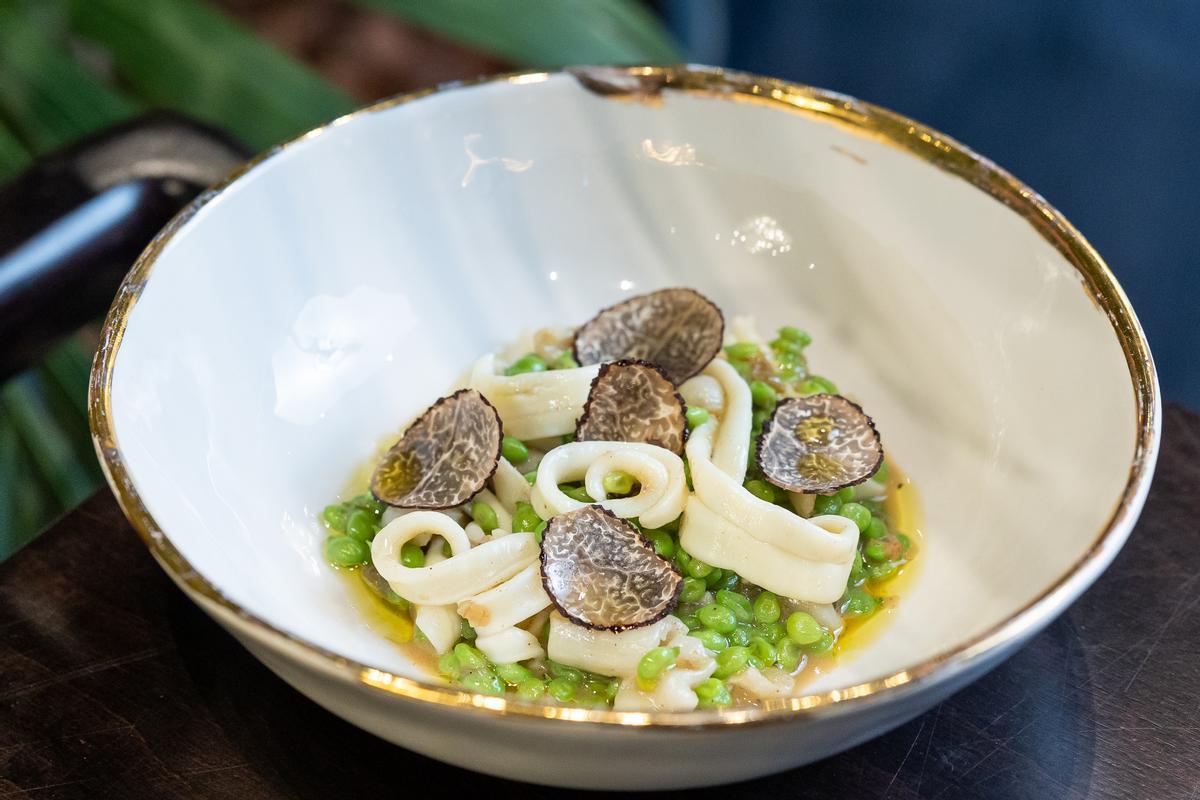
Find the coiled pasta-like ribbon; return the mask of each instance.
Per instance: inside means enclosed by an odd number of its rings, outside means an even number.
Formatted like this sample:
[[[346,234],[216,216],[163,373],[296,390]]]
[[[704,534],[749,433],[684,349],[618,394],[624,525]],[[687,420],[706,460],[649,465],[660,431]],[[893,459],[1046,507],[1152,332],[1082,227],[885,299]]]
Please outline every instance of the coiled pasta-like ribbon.
[[[559,484],[583,479],[587,493],[603,507],[622,518],[637,517],[644,528],[657,528],[676,519],[683,510],[688,493],[682,460],[672,452],[654,445],[624,442],[574,442],[557,447],[545,455],[538,467],[536,483],[531,494],[531,501],[538,515],[544,519],[581,508],[586,504],[568,496],[559,489]],[[629,497],[609,499],[603,485],[604,477],[616,470],[631,474],[641,487],[637,494]]]

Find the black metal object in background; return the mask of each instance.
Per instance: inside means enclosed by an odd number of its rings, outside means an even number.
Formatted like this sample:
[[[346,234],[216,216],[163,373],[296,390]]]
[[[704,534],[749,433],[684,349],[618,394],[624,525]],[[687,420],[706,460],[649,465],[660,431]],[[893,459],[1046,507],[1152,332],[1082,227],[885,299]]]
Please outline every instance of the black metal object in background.
[[[122,277],[160,228],[186,203],[249,156],[245,146],[218,130],[173,113],[157,112],[107,130],[43,158],[0,190],[0,381],[35,362],[58,339],[106,311]]]

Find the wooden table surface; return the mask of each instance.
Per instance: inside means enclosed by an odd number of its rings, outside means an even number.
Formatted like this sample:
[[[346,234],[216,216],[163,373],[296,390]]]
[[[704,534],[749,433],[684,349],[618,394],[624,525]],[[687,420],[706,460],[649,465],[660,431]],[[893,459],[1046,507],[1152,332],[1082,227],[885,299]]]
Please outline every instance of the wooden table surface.
[[[390,798],[427,793],[474,797],[517,789],[529,799],[566,793],[488,778],[443,765],[380,741],[327,713],[280,681],[175,589],[141,545],[107,492],[101,492],[0,568],[0,798],[141,800]],[[1159,470],[1140,524],[1112,567],[1068,612],[1004,665],[923,716],[867,744],[808,767],[714,791],[724,798],[1115,798],[1200,799],[1200,417],[1168,406]],[[1013,498],[1036,508],[1038,498]]]

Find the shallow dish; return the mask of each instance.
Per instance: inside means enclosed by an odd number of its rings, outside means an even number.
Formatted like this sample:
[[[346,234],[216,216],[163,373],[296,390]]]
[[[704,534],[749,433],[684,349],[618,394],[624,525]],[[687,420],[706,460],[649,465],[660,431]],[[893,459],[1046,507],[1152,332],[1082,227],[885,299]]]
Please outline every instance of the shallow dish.
[[[905,721],[997,664],[1061,612],[1112,561],[1141,510],[1157,451],[1160,414],[1154,366],[1136,318],[1108,269],[1078,232],[1029,188],[956,142],[891,112],[823,90],[706,68],[680,67],[512,75],[381,102],[263,154],[179,215],[143,254],[117,296],[95,364],[91,399],[93,435],[111,485],[153,554],[182,589],[279,675],[320,704],[367,730],[421,753],[484,772],[548,784],[603,788],[668,788],[721,783],[777,771],[835,753]],[[445,687],[371,627],[321,556],[320,507],[380,442],[452,384],[462,366],[530,325],[578,322],[625,295],[669,285],[692,285],[725,307],[755,314],[764,328],[799,322],[813,332],[812,360],[872,410],[890,455],[918,486],[926,513],[920,567],[885,629],[808,686],[805,695],[756,708],[653,714],[538,706]]]

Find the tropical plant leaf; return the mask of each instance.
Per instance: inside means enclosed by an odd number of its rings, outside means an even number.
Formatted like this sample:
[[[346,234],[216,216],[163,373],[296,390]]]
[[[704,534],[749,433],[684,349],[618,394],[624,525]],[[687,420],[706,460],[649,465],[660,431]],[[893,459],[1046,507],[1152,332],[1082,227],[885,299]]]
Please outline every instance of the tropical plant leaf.
[[[137,111],[138,105],[115,91],[75,61],[61,44],[48,32],[52,27],[43,20],[34,18],[22,4],[0,0],[0,117],[11,134],[30,151],[37,152],[58,148],[85,134],[129,116]]]
[[[401,16],[417,25],[523,65],[550,68],[573,64],[675,63],[682,60],[682,52],[655,16],[637,0],[522,0],[518,4],[491,0],[357,0],[360,4]]]
[[[29,541],[58,509],[51,493],[39,476],[30,454],[6,413],[0,408],[0,563]]]
[[[151,5],[141,0],[67,0],[72,30],[104,48],[112,57],[120,82],[151,104],[171,107],[227,129],[259,149],[285,139],[351,110],[356,103],[319,75],[257,37],[226,16],[195,0],[156,0]]]

